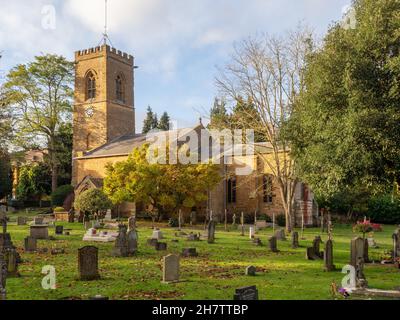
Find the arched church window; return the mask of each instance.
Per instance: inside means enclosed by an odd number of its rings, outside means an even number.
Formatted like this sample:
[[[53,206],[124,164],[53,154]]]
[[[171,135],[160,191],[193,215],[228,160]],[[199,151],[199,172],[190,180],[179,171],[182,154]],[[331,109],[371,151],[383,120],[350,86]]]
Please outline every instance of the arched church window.
[[[96,80],[94,74],[91,72],[89,72],[86,79],[86,99],[95,99],[96,95]]]
[[[117,101],[125,102],[124,90],[124,86],[123,79],[119,74],[116,79],[116,97]]]

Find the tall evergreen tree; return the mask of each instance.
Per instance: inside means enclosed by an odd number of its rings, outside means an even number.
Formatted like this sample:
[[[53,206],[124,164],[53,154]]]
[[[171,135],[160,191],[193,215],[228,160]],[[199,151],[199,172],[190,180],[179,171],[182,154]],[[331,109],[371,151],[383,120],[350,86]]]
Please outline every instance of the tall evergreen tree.
[[[145,120],[144,118],[142,133],[145,134],[151,131],[152,130],[157,128],[158,124],[157,115],[153,112],[151,107],[149,106],[148,105],[147,112]]]
[[[167,112],[164,112],[159,121],[158,125],[158,129],[160,129],[162,131],[166,131],[170,130],[170,118]]]

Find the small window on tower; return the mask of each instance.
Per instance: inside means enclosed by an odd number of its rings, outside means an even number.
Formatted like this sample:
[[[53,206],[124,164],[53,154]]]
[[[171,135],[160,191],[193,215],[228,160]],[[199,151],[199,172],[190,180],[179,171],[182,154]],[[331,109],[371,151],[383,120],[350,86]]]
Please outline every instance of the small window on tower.
[[[123,81],[122,77],[119,74],[116,79],[116,97],[117,101],[125,102],[124,92],[124,88]]]
[[[86,100],[91,99],[95,99],[96,95],[96,80],[94,74],[91,72],[89,72],[88,76],[87,74],[86,87]]]

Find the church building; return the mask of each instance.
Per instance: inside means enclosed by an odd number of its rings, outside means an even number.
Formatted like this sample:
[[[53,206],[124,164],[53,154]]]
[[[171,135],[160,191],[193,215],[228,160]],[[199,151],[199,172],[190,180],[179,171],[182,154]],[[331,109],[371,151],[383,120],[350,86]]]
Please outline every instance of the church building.
[[[76,195],[90,188],[102,188],[105,173],[105,168],[108,163],[114,163],[125,160],[132,151],[146,142],[146,134],[136,133],[135,122],[134,85],[134,74],[135,66],[133,56],[105,45],[76,52],[75,57],[76,66],[75,81],[75,97],[73,117],[73,164],[72,183],[75,188]],[[212,210],[215,217],[222,217],[226,209],[230,215],[243,213],[254,215],[255,210],[260,215],[283,214],[283,209],[279,189],[276,182],[258,155],[235,158],[231,165],[221,164],[221,174],[225,175],[225,179],[213,190],[209,194],[207,203],[201,204],[194,208],[187,209],[197,211],[197,217],[205,216],[207,210]],[[300,225],[304,218],[305,225],[313,225],[317,224],[318,208],[311,191],[304,184],[298,183],[295,195],[294,205],[296,225]],[[134,213],[139,214],[145,209],[138,204],[126,203],[117,208],[119,212],[128,216]],[[246,176],[235,176],[235,168],[249,162],[253,168],[253,174]],[[176,136],[184,135],[193,130],[198,132],[204,128],[201,123],[192,128],[176,129]]]

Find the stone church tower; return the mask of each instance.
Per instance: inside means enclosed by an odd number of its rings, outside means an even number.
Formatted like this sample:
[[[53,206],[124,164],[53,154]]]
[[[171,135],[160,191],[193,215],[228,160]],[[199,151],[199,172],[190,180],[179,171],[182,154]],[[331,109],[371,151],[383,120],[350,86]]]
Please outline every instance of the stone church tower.
[[[73,158],[79,158],[86,152],[95,149],[123,135],[135,133],[134,87],[134,57],[106,45],[75,52],[75,99],[73,117]],[[73,164],[73,184],[76,185],[76,168],[74,159]]]

